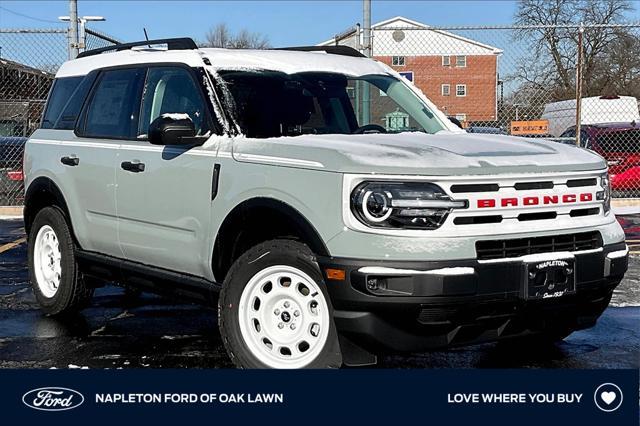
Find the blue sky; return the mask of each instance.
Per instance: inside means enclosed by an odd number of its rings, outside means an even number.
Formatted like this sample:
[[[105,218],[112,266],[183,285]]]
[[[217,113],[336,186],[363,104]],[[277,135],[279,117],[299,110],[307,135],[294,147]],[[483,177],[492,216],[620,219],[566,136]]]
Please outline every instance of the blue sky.
[[[357,22],[362,22],[361,0],[307,1],[130,1],[79,0],[79,15],[100,15],[106,17],[108,21],[92,24],[94,28],[126,41],[144,39],[142,27],[146,27],[151,38],[187,36],[202,40],[207,30],[216,23],[225,22],[234,30],[245,28],[266,34],[273,46],[304,44],[314,44],[327,39]],[[400,15],[432,25],[482,25],[510,23],[516,8],[516,1],[407,1],[373,0],[372,17],[374,22]],[[48,28],[64,26],[56,21],[58,16],[68,14],[68,2],[60,0],[46,1],[0,0],[0,27],[7,28],[30,27]],[[640,20],[640,13],[637,9],[632,19]],[[32,19],[9,12],[10,10],[37,19]]]

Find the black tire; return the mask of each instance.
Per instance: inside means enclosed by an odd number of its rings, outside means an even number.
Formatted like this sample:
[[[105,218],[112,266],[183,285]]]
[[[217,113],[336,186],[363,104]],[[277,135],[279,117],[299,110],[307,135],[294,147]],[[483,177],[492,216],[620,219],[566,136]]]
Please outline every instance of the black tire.
[[[236,260],[227,274],[218,302],[218,323],[221,336],[226,350],[234,364],[239,368],[270,368],[252,353],[242,337],[239,321],[238,307],[243,290],[253,276],[264,269],[276,265],[286,265],[299,269],[312,278],[321,290],[328,306],[330,322],[328,336],[324,346],[315,359],[303,368],[339,368],[343,364],[335,326],[333,319],[333,309],[318,265],[312,252],[306,245],[290,240],[272,240],[258,245],[250,249]]]
[[[48,315],[62,315],[74,313],[85,307],[91,299],[93,292],[93,288],[88,288],[83,281],[75,258],[74,245],[69,227],[62,212],[57,207],[46,207],[38,212],[33,222],[28,239],[28,260],[29,274],[34,294],[43,312]],[[60,252],[60,281],[57,291],[50,298],[43,293],[37,281],[34,263],[34,254],[36,238],[40,229],[47,225],[53,229],[57,238]]]

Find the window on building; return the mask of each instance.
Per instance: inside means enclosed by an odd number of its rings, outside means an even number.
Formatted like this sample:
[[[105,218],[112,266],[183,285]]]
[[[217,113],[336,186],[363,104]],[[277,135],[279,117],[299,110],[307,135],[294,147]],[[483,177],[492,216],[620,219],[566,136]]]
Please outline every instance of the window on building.
[[[442,84],[441,87],[441,92],[442,96],[450,96],[450,85],[448,84]]]
[[[467,92],[467,89],[466,84],[457,84],[456,87],[456,96],[461,97],[462,97],[466,96]]]
[[[442,56],[442,66],[450,66],[450,56]]]
[[[392,59],[392,65],[395,66],[405,66],[405,57],[403,56],[393,56]]]
[[[464,113],[459,113],[455,115],[455,118],[461,122],[465,122],[467,118],[466,114]]]
[[[456,56],[456,67],[466,67],[466,56]]]

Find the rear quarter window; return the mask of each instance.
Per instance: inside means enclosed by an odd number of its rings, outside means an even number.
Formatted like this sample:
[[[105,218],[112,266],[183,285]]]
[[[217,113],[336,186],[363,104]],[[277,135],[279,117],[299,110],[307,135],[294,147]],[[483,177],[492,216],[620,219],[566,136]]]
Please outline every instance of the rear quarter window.
[[[63,130],[72,130],[74,129],[82,107],[96,77],[97,73],[93,72],[86,76],[80,83],[66,103],[66,104],[56,121],[53,127],[54,129]]]
[[[57,78],[54,82],[48,98],[47,104],[41,125],[41,128],[53,128],[67,103],[82,81],[84,77],[82,76],[73,77]]]

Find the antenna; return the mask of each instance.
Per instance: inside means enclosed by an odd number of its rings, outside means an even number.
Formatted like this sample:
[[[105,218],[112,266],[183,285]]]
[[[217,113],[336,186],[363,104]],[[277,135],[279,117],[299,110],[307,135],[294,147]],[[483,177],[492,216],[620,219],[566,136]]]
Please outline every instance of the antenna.
[[[146,41],[147,41],[148,43],[149,39],[146,28],[144,26],[143,29]],[[151,48],[151,46],[152,45],[148,44],[148,47]]]

